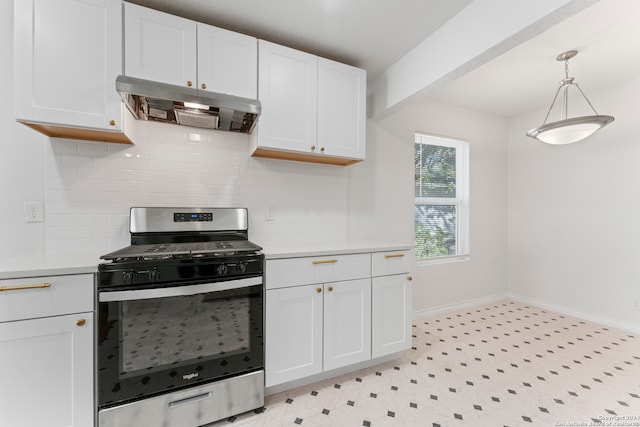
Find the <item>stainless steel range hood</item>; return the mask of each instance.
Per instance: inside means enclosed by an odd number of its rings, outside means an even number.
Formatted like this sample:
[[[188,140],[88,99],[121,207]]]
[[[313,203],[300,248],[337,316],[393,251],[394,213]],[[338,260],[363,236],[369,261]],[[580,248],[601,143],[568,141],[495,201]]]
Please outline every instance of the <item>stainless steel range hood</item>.
[[[116,88],[127,107],[137,119],[163,122],[196,127],[246,133],[252,133],[261,112],[261,104],[258,100],[199,90],[192,88],[173,85],[121,75],[116,78]]]

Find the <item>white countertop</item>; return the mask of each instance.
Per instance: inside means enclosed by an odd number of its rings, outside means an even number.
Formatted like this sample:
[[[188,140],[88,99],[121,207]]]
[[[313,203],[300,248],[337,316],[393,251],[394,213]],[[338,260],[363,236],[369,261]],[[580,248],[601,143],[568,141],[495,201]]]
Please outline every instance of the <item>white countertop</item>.
[[[36,253],[26,254],[9,258],[0,259],[0,279],[7,279],[59,275],[93,273],[97,273],[97,267],[101,260],[99,258],[102,253],[82,252],[65,252],[63,253]]]
[[[354,242],[347,242],[325,243],[321,243],[269,245],[263,245],[263,251],[266,259],[275,259],[290,258],[312,256],[321,256],[351,254],[362,253],[391,251],[410,250],[415,246],[411,243],[385,242],[362,241]]]
[[[99,257],[104,253],[81,252],[45,253],[41,252],[0,259],[0,279],[8,279],[58,275],[96,273],[98,264],[102,262]],[[377,252],[413,249],[413,244],[409,243],[385,242],[336,242],[338,243],[308,244],[292,244],[264,245],[263,250],[266,259],[276,259],[315,256],[321,256]]]

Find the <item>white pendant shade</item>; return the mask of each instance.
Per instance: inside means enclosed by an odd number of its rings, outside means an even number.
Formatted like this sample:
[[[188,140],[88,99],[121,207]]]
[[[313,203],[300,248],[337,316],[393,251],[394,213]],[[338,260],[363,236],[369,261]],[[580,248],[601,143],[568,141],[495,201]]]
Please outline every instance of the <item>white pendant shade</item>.
[[[568,144],[580,141],[588,137],[601,128],[612,122],[614,118],[610,116],[585,116],[548,123],[544,125],[530,130],[527,135],[549,144],[558,145]]]

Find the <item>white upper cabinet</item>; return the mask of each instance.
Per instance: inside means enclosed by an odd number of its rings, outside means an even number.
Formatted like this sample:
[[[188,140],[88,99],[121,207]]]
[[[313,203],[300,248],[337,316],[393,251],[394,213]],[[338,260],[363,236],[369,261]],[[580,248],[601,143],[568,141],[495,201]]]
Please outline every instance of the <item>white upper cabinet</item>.
[[[328,154],[347,158],[360,159],[365,159],[366,93],[366,72],[361,69],[319,57],[318,67],[318,146]]]
[[[198,89],[227,94],[253,99],[257,99],[257,87],[258,81],[257,77],[258,63],[256,38],[204,24],[198,24],[197,28],[198,46],[198,78],[199,84]]]
[[[233,32],[125,2],[125,61],[124,65],[125,75],[175,85],[192,87],[196,89],[228,94],[255,99],[257,95],[257,38]]]
[[[196,22],[129,3],[124,3],[125,50],[124,55],[124,73],[128,76],[182,86],[186,85],[191,86],[195,85],[197,81],[196,36]]]
[[[258,126],[258,146],[267,148],[310,153],[315,151],[317,143],[317,57],[313,55],[259,39],[259,92],[258,97],[262,104],[263,111]]]
[[[258,74],[259,86],[258,97],[264,109],[252,142],[253,156],[342,165],[348,165],[365,159],[366,94],[366,71],[266,41],[258,40],[259,61]]]
[[[122,71],[122,21],[121,2],[117,0],[15,0],[14,5],[14,114],[16,119],[47,135],[101,141],[130,142],[122,132],[122,105],[115,87],[115,79]]]

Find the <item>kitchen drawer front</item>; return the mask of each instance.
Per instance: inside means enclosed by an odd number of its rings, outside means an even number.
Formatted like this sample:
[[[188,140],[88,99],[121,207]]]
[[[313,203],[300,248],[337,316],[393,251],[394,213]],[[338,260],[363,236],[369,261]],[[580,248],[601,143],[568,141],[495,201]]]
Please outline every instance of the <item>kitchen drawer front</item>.
[[[80,275],[69,275],[0,280],[0,322],[11,321],[93,311],[94,303],[94,276],[90,273]]]
[[[371,271],[371,260],[370,253],[364,254],[338,255],[330,255],[324,256],[266,260],[265,279],[266,289],[271,289],[302,285],[333,282],[338,281],[366,278],[370,277]]]
[[[399,250],[401,251],[377,252],[372,254],[372,277],[407,273],[411,271],[413,264],[413,250]]]

